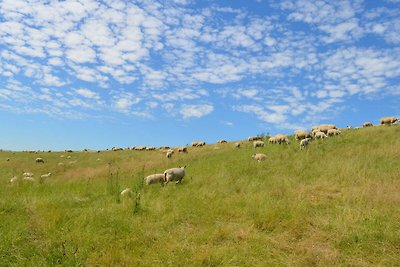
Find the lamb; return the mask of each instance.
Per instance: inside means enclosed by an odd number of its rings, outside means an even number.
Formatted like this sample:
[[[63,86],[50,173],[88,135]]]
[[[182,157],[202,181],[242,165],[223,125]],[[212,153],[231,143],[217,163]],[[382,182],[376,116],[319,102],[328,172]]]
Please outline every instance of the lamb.
[[[167,158],[171,158],[173,154],[173,151],[167,151],[166,156]]]
[[[252,155],[252,159],[253,158],[259,162],[266,160],[267,156],[265,154],[261,153],[256,153]]]
[[[312,138],[304,138],[306,139],[302,139],[300,142],[300,150],[305,149],[308,145],[308,144],[311,139]]]
[[[295,132],[295,139],[298,140],[304,139],[306,138],[310,138],[311,136],[312,135],[308,132],[303,130],[298,130],[296,131]]]
[[[387,124],[385,125],[390,125],[396,122],[397,120],[398,122],[398,118],[394,117],[384,117],[380,119],[380,124],[382,125]]]
[[[35,159],[36,163],[44,163],[44,159],[39,157]]]
[[[370,122],[364,122],[363,125],[363,127],[370,127],[374,125]]]
[[[264,138],[260,136],[250,136],[249,138],[248,136],[248,141],[254,141],[261,140]]]
[[[130,188],[125,188],[125,189],[121,191],[120,195],[123,196],[131,196],[132,194],[132,192]]]
[[[274,144],[278,143],[277,138],[275,137],[270,137],[268,141],[270,144]]]
[[[284,143],[289,144],[290,144],[290,142],[287,136],[288,135],[281,134],[277,134],[275,137],[278,143],[281,144],[284,142]]]
[[[181,167],[168,169],[164,171],[164,183],[167,184],[171,181],[176,181],[176,184],[181,183],[185,175],[185,170],[186,166]]]
[[[320,131],[318,132],[316,132],[315,135],[315,139],[323,139],[328,137],[324,132]]]
[[[160,183],[162,186],[164,182],[164,174],[154,174],[147,176],[145,179],[145,184],[148,185],[158,183]]]
[[[181,153],[187,153],[188,151],[187,152],[187,147],[180,147],[179,149],[178,147],[178,152]]]
[[[262,141],[254,141],[253,144],[254,149],[255,148],[260,147],[264,147],[264,142]]]
[[[341,131],[337,129],[330,129],[327,131],[327,135],[330,136],[337,135],[341,134]]]

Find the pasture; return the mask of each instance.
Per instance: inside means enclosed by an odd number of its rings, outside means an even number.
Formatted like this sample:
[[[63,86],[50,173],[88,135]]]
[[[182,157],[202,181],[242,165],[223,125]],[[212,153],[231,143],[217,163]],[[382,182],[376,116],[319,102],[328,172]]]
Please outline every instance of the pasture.
[[[187,154],[176,151],[170,160],[160,151],[142,151],[60,152],[0,152],[0,266],[316,266],[398,266],[400,260],[400,126],[378,126],[359,129],[344,130],[341,135],[311,142],[306,150],[299,150],[299,142],[290,137],[291,145],[268,144],[255,150],[251,142],[243,141],[240,149],[234,149],[234,142],[219,144],[209,144],[204,147],[189,148]],[[169,183],[165,188],[158,185],[145,186],[142,179],[149,174],[163,172],[166,168],[187,165],[185,178],[182,184]],[[255,151],[267,154],[267,160],[259,163],[250,157]],[[22,181],[22,172],[34,172],[35,182]],[[122,197],[119,193],[128,186],[134,194]],[[10,178],[17,175],[20,181],[10,184]],[[40,175],[52,172],[51,177],[41,180]],[[42,157],[46,163],[35,163],[36,157]]]

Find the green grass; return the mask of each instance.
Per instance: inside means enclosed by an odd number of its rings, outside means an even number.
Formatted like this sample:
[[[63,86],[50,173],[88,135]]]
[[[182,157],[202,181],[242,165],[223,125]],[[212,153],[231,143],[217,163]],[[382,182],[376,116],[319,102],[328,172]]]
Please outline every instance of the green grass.
[[[300,152],[298,142],[292,139],[292,145],[267,145],[256,150],[266,154],[269,158],[260,164],[250,158],[254,150],[250,142],[244,141],[242,149],[235,149],[233,143],[206,146],[202,148],[189,148],[189,154],[174,154],[172,159],[167,159],[162,151],[104,151],[100,153],[84,152],[66,153],[62,152],[42,153],[0,152],[0,266],[255,266],[399,266],[400,256],[400,126],[346,130],[339,136],[311,142],[307,150]],[[171,183],[164,187],[157,185],[147,186],[143,185],[143,177],[169,168],[187,165],[185,181],[179,185]],[[21,182],[11,185],[9,181],[14,175],[22,176],[25,171],[33,172],[37,181],[33,183]],[[121,197],[119,193],[128,186],[134,193],[129,197]],[[50,172],[54,174],[42,183],[38,182],[39,175]],[[43,157],[46,164],[35,164],[35,157]]]

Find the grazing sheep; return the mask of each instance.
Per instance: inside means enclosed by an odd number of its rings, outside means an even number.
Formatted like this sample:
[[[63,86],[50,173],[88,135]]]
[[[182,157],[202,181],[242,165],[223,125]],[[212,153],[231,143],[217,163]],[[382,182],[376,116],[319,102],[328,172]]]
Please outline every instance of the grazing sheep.
[[[223,139],[219,140],[216,142],[222,144],[223,143],[227,143],[227,141]]]
[[[277,134],[275,137],[278,143],[280,144],[285,143],[289,145],[290,143],[289,139],[288,139],[287,135],[281,134]]]
[[[187,147],[180,147],[179,149],[178,147],[178,152],[181,153],[187,153],[188,151],[187,152]]]
[[[165,184],[167,184],[171,181],[176,181],[176,184],[181,183],[185,175],[185,166],[181,167],[168,169],[164,172],[164,180]]]
[[[67,159],[71,159],[71,156],[67,156]]]
[[[39,157],[35,159],[36,163],[44,163],[44,159]]]
[[[363,125],[363,127],[370,127],[374,125],[370,122],[364,122]]]
[[[261,153],[256,153],[252,155],[252,159],[253,158],[259,162],[266,160],[267,156],[265,154]]]
[[[328,137],[324,132],[320,131],[318,132],[316,132],[315,135],[315,139],[323,139]]]
[[[312,138],[304,138],[306,139],[302,139],[300,142],[300,150],[305,149],[308,145],[308,144],[311,139]]]
[[[386,124],[387,125],[391,125],[397,121],[398,121],[398,118],[394,117],[384,117],[380,119],[380,124],[382,125]]]
[[[173,154],[173,151],[167,151],[166,156],[167,158],[171,158]]]
[[[131,196],[132,194],[132,192],[130,188],[125,188],[125,189],[121,191],[120,195],[123,196]]]
[[[10,183],[14,184],[15,183],[19,181],[18,177],[16,176],[15,176],[10,179]]]
[[[147,176],[145,179],[145,184],[148,185],[158,183],[160,183],[162,186],[164,182],[164,174],[154,174]]]
[[[36,180],[32,177],[23,177],[23,180],[26,181],[30,182],[34,182]]]
[[[50,172],[49,173],[41,175],[40,177],[44,179],[49,177],[53,174]]]
[[[254,141],[261,140],[264,138],[260,136],[250,136],[249,138],[248,136],[248,141]]]
[[[240,148],[241,144],[238,142],[235,143],[235,148]]]
[[[156,148],[154,147],[146,147],[146,150],[149,151],[156,150]]]
[[[254,141],[253,144],[254,149],[255,148],[260,147],[264,147],[264,145],[265,145],[263,141]]]
[[[200,147],[205,146],[206,143],[203,141],[194,141],[196,142],[192,142],[192,146],[195,147]]]
[[[330,136],[337,135],[341,134],[341,131],[337,129],[330,129],[327,131],[327,135]]]
[[[63,162],[60,162],[56,165],[61,166],[65,165],[64,164]]]
[[[317,130],[321,132],[324,132],[326,134],[329,129],[337,129],[337,127],[333,124],[320,124],[322,125],[314,126],[312,128],[313,133],[316,129]]]
[[[268,141],[270,144],[274,144],[278,143],[278,141],[276,137],[270,137]]]
[[[304,139],[306,138],[310,138],[311,136],[312,135],[308,132],[303,130],[298,130],[296,131],[295,132],[295,139],[298,140]]]
[[[24,172],[23,175],[23,177],[32,177],[34,174],[30,172]]]

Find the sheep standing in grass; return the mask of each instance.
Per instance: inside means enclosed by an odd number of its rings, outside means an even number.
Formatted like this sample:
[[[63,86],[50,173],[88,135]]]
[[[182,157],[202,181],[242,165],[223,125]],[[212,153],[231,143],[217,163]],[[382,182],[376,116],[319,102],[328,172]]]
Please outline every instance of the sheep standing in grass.
[[[36,163],[44,163],[44,159],[39,157],[35,159]]]
[[[275,137],[270,137],[268,141],[270,144],[274,144],[278,143],[277,138]]]
[[[50,172],[46,174],[44,174],[40,176],[42,179],[48,178],[53,174]]]
[[[121,191],[120,195],[123,196],[131,196],[132,194],[132,192],[130,188],[128,188],[124,189],[123,191]]]
[[[19,181],[17,180],[19,180],[17,176],[15,176],[10,179],[10,183],[13,184],[17,182]]]
[[[315,135],[315,139],[323,139],[328,137],[324,132],[320,131],[318,132],[316,132]]]
[[[181,153],[187,153],[188,151],[187,152],[187,147],[180,147],[179,149],[178,147],[178,152]]]
[[[185,166],[181,167],[168,169],[164,172],[164,180],[165,184],[167,184],[171,181],[176,181],[176,184],[181,183],[185,175]]]
[[[261,140],[264,138],[260,136],[250,136],[250,138],[249,136],[247,140],[250,141],[254,141]]]
[[[382,125],[386,124],[387,125],[391,125],[397,121],[398,121],[398,118],[394,117],[384,117],[380,119],[380,124]]]
[[[312,135],[308,132],[303,130],[298,130],[296,131],[295,132],[295,139],[297,140],[301,140],[306,138],[310,138],[311,136]]]
[[[222,144],[223,143],[227,143],[227,141],[223,139],[219,140],[216,142]]]
[[[374,125],[370,122],[364,122],[363,125],[363,127],[370,127]]]
[[[330,129],[327,131],[327,135],[330,136],[337,135],[341,134],[341,131],[337,129]]]
[[[23,177],[32,177],[34,174],[30,172],[24,172],[23,175]]]
[[[240,145],[242,145],[238,142],[235,143],[235,148],[240,148]]]
[[[173,151],[167,151],[166,156],[167,158],[171,158],[173,154]]]
[[[253,156],[251,157],[259,162],[266,160],[267,156],[265,154],[261,153],[256,153],[252,155]]]
[[[278,143],[280,144],[285,143],[289,145],[290,143],[289,139],[288,139],[287,135],[281,134],[277,134],[275,137]]]
[[[302,139],[300,142],[300,150],[304,149],[308,146],[309,142],[311,139],[312,138],[304,138],[306,139]]]
[[[158,183],[160,183],[162,186],[164,182],[164,174],[154,174],[147,176],[145,179],[145,184],[148,185]]]
[[[255,148],[260,147],[264,147],[264,142],[262,141],[254,141],[253,144],[254,149]]]

